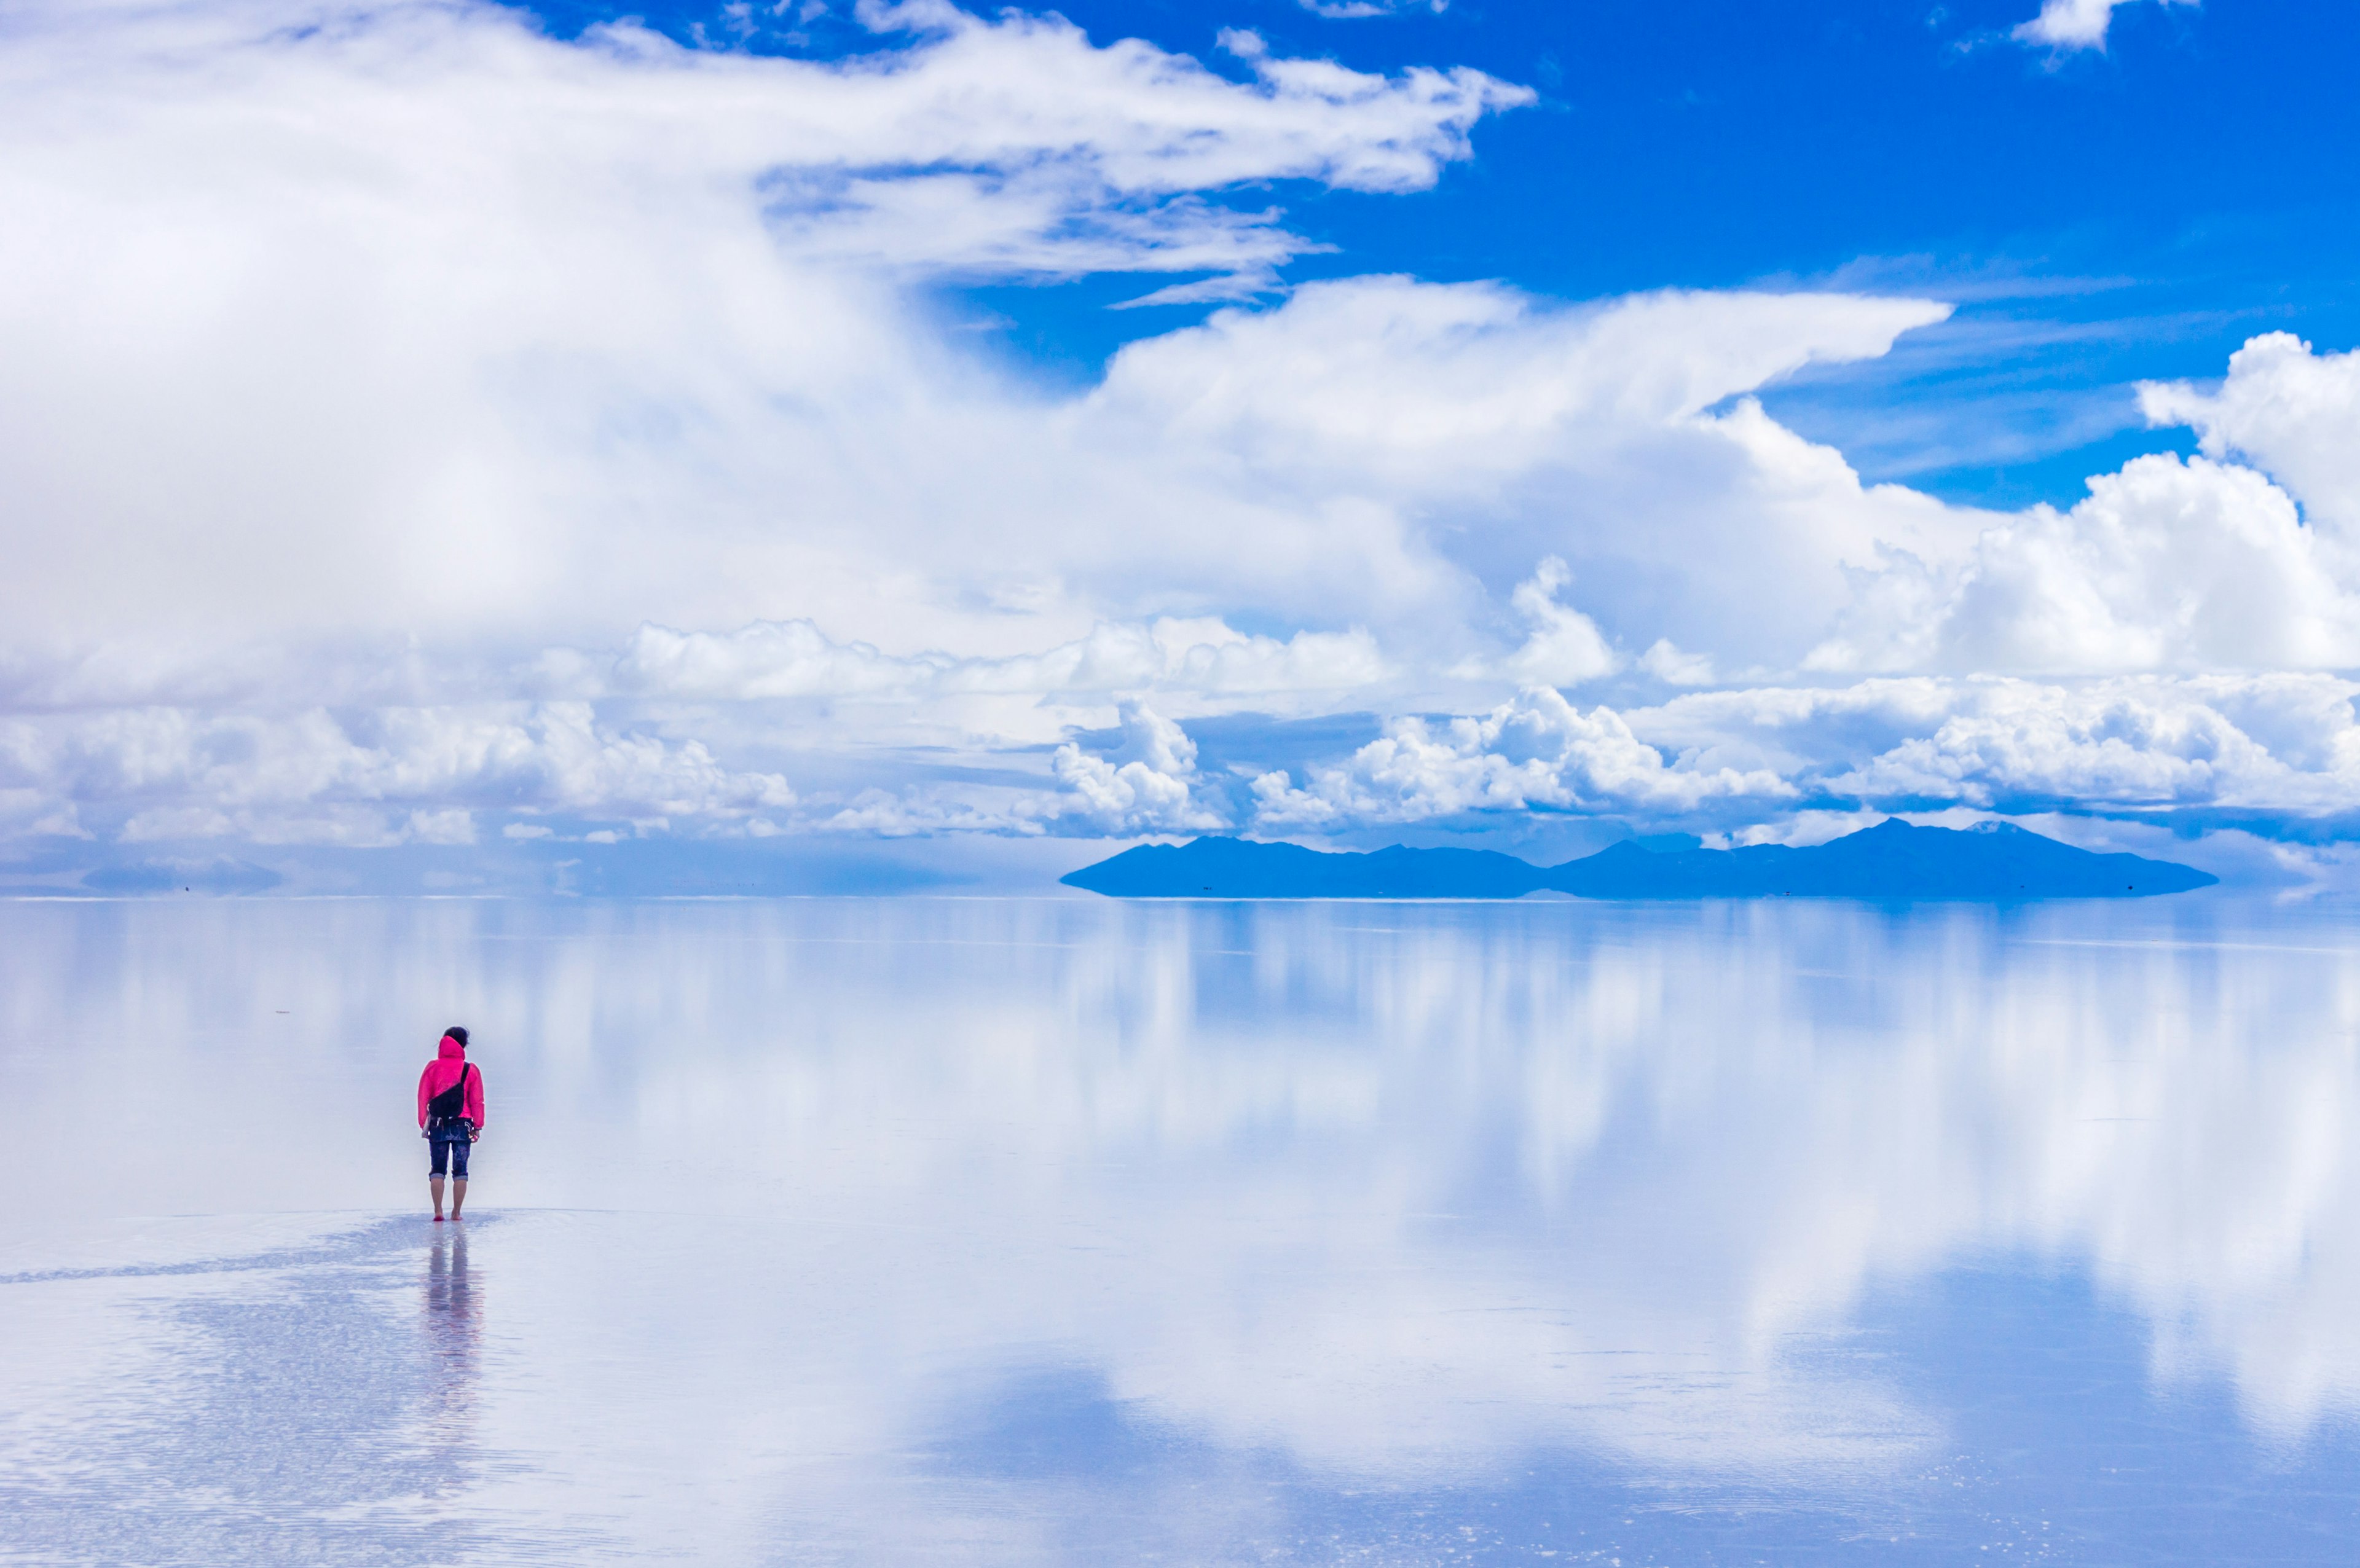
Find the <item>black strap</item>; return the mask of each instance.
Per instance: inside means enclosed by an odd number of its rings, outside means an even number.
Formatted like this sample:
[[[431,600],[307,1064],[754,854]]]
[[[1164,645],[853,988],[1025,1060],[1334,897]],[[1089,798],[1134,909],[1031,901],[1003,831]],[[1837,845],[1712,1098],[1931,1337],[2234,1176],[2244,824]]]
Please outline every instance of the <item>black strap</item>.
[[[450,1087],[430,1097],[429,1108],[431,1113],[434,1108],[435,1103],[441,1101],[443,1095],[456,1091],[459,1095],[459,1109],[454,1116],[447,1117],[436,1116],[432,1119],[442,1121],[465,1118],[465,1100],[464,1092],[468,1070],[471,1064],[463,1061],[461,1077]]]

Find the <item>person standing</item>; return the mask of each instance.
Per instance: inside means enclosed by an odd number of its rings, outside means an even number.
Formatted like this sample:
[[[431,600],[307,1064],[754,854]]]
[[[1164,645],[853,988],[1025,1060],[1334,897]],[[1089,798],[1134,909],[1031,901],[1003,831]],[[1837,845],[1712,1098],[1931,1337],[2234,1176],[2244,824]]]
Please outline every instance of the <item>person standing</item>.
[[[481,1072],[464,1059],[469,1031],[454,1025],[443,1033],[436,1056],[422,1071],[418,1088],[418,1117],[422,1135],[430,1143],[430,1189],[436,1222],[442,1222],[446,1169],[453,1183],[450,1219],[459,1220],[467,1188],[469,1151],[485,1123],[485,1099]]]

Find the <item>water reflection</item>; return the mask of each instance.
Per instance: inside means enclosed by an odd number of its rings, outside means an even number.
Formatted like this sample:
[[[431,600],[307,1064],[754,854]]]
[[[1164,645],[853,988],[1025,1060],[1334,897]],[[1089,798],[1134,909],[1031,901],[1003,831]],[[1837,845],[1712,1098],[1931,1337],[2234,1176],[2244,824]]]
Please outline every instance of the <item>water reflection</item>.
[[[511,1535],[507,1523],[470,1514],[464,1496],[486,1463],[466,1432],[464,1367],[420,1351],[387,1302],[388,1292],[420,1259],[416,1225],[398,1220],[345,1225],[312,1244],[217,1259],[36,1271],[0,1278],[0,1308],[12,1330],[6,1357],[12,1422],[0,1461],[0,1550],[24,1562],[422,1562],[495,1550]],[[445,1351],[472,1356],[474,1295],[462,1244],[432,1252],[429,1290],[442,1292]]]
[[[2136,908],[1172,906],[934,900],[783,904],[43,906],[0,909],[8,1073],[40,1105],[111,1104],[109,1125],[28,1130],[34,1160],[73,1159],[77,1187],[13,1234],[7,1326],[33,1324],[60,1267],[175,1269],[180,1233],[124,1215],[247,1213],[254,1197],[214,1147],[260,1060],[290,1105],[283,1154],[308,1206],[373,1213],[416,1198],[406,1087],[442,1024],[466,1018],[498,1102],[462,1227],[397,1219],[419,1381],[344,1418],[460,1459],[481,1484],[436,1496],[484,1529],[551,1525],[704,1556],[1043,1558],[1142,1548],[1193,1561],[1372,1552],[1714,1552],[1789,1532],[1782,1549],[1826,1556],[1841,1541],[2007,1552],[2103,1517],[2092,1553],[2122,1558],[2202,1530],[2170,1509],[2206,1497],[2253,1541],[2352,1515],[2345,1421],[2360,1405],[2360,931],[2346,910],[2190,898]],[[90,1362],[27,1409],[218,1369],[218,1338],[149,1339],[152,1374],[125,1371],[127,1306],[51,1333]],[[466,1233],[497,1248],[501,1336],[489,1335]],[[333,1346],[305,1363],[322,1410],[343,1397]],[[106,1453],[52,1437],[89,1477]]]
[[[463,1222],[436,1227],[430,1246],[423,1296],[424,1356],[432,1391],[431,1437],[463,1450],[472,1438],[482,1335],[482,1305],[468,1261],[467,1229]]]

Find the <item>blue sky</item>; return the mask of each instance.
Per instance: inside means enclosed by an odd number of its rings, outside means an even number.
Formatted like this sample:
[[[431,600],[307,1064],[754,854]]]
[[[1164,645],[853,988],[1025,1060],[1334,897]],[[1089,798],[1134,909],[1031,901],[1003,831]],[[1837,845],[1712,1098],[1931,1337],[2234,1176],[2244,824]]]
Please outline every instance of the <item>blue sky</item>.
[[[1423,5],[1338,22],[1283,0],[1229,8],[1126,4],[1058,6],[1099,42],[1134,37],[1217,62],[1221,30],[1251,27],[1280,52],[1330,57],[1371,72],[1415,63],[1471,65],[1538,91],[1541,102],[1485,126],[1478,157],[1416,194],[1376,196],[1286,181],[1246,196],[1284,201],[1293,228],[1335,249],[1292,264],[1290,280],[1397,270],[1436,280],[1505,279],[1540,294],[1578,300],[1666,287],[1843,285],[1932,293],[1961,303],[1960,317],[1869,365],[1812,378],[1769,399],[1787,423],[1843,448],[1870,477],[1903,479],[1952,498],[2012,505],[2077,500],[2085,475],[2144,451],[2193,450],[2183,433],[2146,429],[2129,390],[2136,379],[2212,376],[2245,338],[2275,327],[2334,344],[2360,342],[2352,256],[2360,247],[2360,109],[2349,89],[2360,21],[2343,8],[2122,4],[2100,49],[2031,49],[2010,38],[2028,5]],[[1136,289],[1112,278],[969,290],[981,308],[1007,319],[1010,350],[1033,369],[1087,383],[1120,342],[1168,329],[1188,310],[1107,311]],[[825,57],[876,46],[865,29],[771,17],[744,31],[707,5],[681,7],[543,6],[537,13],[560,35],[627,15],[678,37]]]
[[[2355,21],[2342,10],[2083,0],[1997,6],[1100,5],[978,14],[935,1],[523,11],[472,0],[237,0],[202,6],[27,5],[1,25],[0,236],[0,475],[14,498],[0,653],[0,881],[23,889],[738,890],[1032,882],[1141,836],[1236,831],[1329,844],[1477,841],[1550,858],[1639,833],[1807,842],[1900,811],[1936,822],[1999,814],[2094,845],[2165,851],[2246,881],[2340,883],[2360,817],[2360,316],[2353,292]]]

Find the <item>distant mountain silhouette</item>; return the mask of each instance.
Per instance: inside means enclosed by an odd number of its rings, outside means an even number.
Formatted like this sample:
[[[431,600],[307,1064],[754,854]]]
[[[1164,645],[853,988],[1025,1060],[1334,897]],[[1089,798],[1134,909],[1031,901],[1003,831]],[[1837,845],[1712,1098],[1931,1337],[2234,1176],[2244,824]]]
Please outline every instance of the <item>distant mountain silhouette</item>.
[[[2070,897],[2138,898],[2212,885],[2218,878],[2191,867],[2125,854],[2097,855],[2006,823],[1986,822],[1962,831],[1889,821],[1816,846],[1760,845],[1731,850],[1652,852],[1627,841],[1584,858],[1546,868],[1496,852],[1396,846],[1372,853],[1331,853],[1232,838],[1200,838],[1182,846],[1139,846],[1064,877],[1063,883],[1113,897],[1270,898],[1512,898],[1544,889],[1598,898],[1681,898],[1776,896],[1985,899]]]

